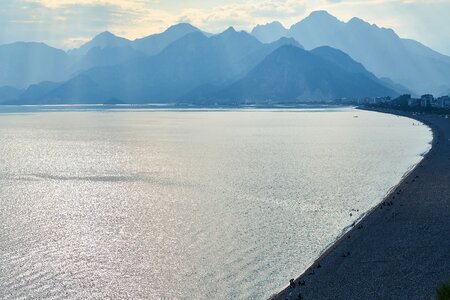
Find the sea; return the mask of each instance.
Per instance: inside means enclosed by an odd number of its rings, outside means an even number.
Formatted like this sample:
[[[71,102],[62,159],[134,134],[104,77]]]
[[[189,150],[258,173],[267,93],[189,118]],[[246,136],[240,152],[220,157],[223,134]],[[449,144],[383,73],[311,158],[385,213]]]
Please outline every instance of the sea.
[[[289,284],[289,279],[299,275],[357,220],[379,203],[390,189],[421,160],[430,147],[432,133],[428,127],[412,119],[347,107],[253,108],[194,108],[113,106],[61,106],[9,107],[0,107],[0,299],[266,299]]]

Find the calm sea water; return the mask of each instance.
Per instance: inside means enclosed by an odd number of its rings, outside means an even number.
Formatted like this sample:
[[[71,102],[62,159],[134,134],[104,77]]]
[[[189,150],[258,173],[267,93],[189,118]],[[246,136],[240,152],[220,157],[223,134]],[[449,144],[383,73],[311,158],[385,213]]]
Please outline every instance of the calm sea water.
[[[396,184],[410,167],[421,160],[420,154],[427,150],[432,137],[426,125],[413,126],[413,120],[387,115],[350,109],[197,111],[193,110],[139,110],[91,111],[72,108],[47,112],[7,108],[0,117],[0,299],[7,299],[257,299],[266,298],[286,285],[289,279],[298,275],[353,221],[380,201],[389,188]]]

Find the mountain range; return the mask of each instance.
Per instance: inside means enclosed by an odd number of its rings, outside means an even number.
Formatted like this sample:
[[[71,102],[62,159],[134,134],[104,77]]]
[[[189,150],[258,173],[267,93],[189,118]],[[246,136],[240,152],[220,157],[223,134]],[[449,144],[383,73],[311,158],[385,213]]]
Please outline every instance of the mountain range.
[[[278,22],[256,26],[251,33],[260,40],[266,42],[270,42],[281,37],[290,37],[295,39],[307,49],[312,49],[322,46],[330,46],[343,51],[362,64],[371,72],[379,78],[387,78],[406,87],[416,94],[432,93],[441,94],[448,91],[450,84],[450,58],[435,51],[414,40],[400,38],[392,29],[380,28],[376,25],[372,25],[358,18],[352,18],[349,22],[344,22],[324,11],[315,11],[303,20],[286,29]]]
[[[115,65],[141,57],[157,54],[170,44],[189,33],[200,31],[189,24],[182,23],[171,27],[161,34],[156,34],[132,41],[116,36],[109,32],[101,33],[79,48],[70,50],[66,52],[41,43],[27,42],[21,42],[5,45],[0,45],[0,86],[9,86],[17,88],[26,88],[31,85],[46,81],[62,82],[72,78],[81,72],[99,66]]]
[[[112,102],[141,103],[287,103],[323,101],[346,98],[397,96],[402,93],[447,93],[450,89],[450,57],[438,53],[415,41],[399,38],[392,30],[380,28],[355,18],[345,24],[326,12],[315,12],[287,30],[278,22],[256,26],[251,33],[236,30],[231,27],[219,34],[212,35],[185,23],[172,26],[162,33],[131,41],[108,32],[101,33],[79,48],[67,52],[39,43],[26,43],[22,42],[0,46],[0,103],[19,104],[100,103]]]
[[[275,50],[262,60],[257,66],[253,68],[242,78],[223,88],[209,90],[203,94],[198,93],[189,100],[193,101],[197,100],[206,103],[213,101],[217,103],[250,104],[302,103],[346,98],[350,95],[354,98],[392,96],[399,95],[396,91],[386,85],[363,67],[341,51],[330,47],[321,47],[308,51],[294,45],[284,45]]]

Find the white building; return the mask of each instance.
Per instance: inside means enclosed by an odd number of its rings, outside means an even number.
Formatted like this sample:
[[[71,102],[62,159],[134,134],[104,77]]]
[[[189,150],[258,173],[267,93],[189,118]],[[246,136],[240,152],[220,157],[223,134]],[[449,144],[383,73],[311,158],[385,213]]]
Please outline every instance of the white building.
[[[449,109],[450,109],[450,97],[448,96],[444,96],[436,99],[436,105],[438,108]]]
[[[430,107],[431,107],[434,101],[434,99],[433,95],[427,94],[426,95],[422,95],[420,100],[421,102],[421,106],[425,108]]]
[[[421,99],[414,98],[410,98],[409,100],[408,98],[408,106],[411,107],[416,107],[421,105]]]

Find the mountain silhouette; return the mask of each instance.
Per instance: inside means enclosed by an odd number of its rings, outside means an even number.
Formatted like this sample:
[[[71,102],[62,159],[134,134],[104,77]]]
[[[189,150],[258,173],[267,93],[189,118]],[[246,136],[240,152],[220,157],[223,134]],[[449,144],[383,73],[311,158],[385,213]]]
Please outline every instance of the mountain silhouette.
[[[7,86],[2,86],[4,87],[0,87],[0,97],[1,101],[0,103],[14,103],[15,99],[16,99],[24,92],[21,90],[13,87]]]
[[[259,40],[264,43],[270,43],[278,40],[283,37],[287,37],[287,32],[288,30],[280,23],[276,21],[275,22],[264,24],[266,25],[258,25],[254,28],[253,29],[251,33],[253,35]]]
[[[0,46],[0,103],[35,104],[80,103],[170,103],[210,103],[227,102],[246,103],[323,101],[341,98],[392,96],[402,93],[420,93],[425,91],[441,95],[449,93],[450,58],[435,51],[413,40],[401,39],[392,30],[377,27],[355,17],[346,23],[324,11],[317,11],[287,30],[278,21],[255,27],[251,34],[230,28],[216,35],[207,34],[186,22],[172,26],[163,32],[132,41],[107,32],[101,33],[80,47],[67,52],[39,43],[29,43],[21,42]]]
[[[294,46],[287,45],[279,48],[267,57],[244,77],[211,97],[220,100],[239,100],[245,103],[262,103],[311,102],[324,101],[332,99],[387,96],[395,96],[399,93],[387,87],[373,75],[340,51],[328,47],[314,50],[310,52]],[[342,57],[344,61],[338,58]]]
[[[91,50],[95,48],[99,48],[101,49],[105,48],[124,47],[128,46],[130,42],[129,40],[115,35],[110,32],[106,31],[101,33],[96,36],[90,41],[86,43],[79,48],[68,51],[68,55],[78,56],[82,56],[87,54]]]
[[[137,39],[130,44],[135,49],[144,53],[148,55],[154,55],[159,53],[165,48],[172,43],[186,35],[192,33],[201,31],[199,29],[187,23],[181,23],[170,27],[162,33],[156,34],[151,35],[140,39]]]
[[[94,103],[103,102],[112,98],[117,98],[130,103],[165,102],[174,100],[194,89],[205,84],[210,84],[222,86],[226,83],[232,82],[238,76],[245,73],[267,55],[277,45],[263,44],[246,32],[237,32],[232,27],[222,33],[209,37],[200,32],[191,33],[172,43],[156,56],[145,56],[120,64],[104,67],[97,67],[83,72],[49,92],[44,97],[40,92],[35,102],[51,103],[62,101],[72,103],[78,99],[81,103]],[[293,40],[285,39],[285,43],[297,43]],[[252,56],[253,60],[245,59]],[[31,102],[29,97],[27,103]],[[279,45],[283,44],[282,40]]]
[[[159,53],[167,46],[185,35],[199,30],[191,25],[183,23],[172,26],[162,33],[152,35],[133,41],[117,36],[110,32],[106,31],[97,35],[91,40],[76,49],[72,49],[67,52],[51,47],[43,43],[21,42],[0,46],[0,86],[9,86],[19,88],[26,88],[31,85],[46,81],[62,82],[75,76],[86,70],[97,67],[117,65],[147,55],[153,55]]]
[[[329,46],[342,50],[364,66],[378,77],[388,78],[397,83],[405,86],[417,94],[430,93],[439,93],[450,86],[448,79],[450,75],[450,57],[438,53],[415,41],[401,38],[392,30],[372,25],[358,18],[353,18],[347,22],[343,22],[325,11],[318,11],[312,13],[307,17],[287,30],[285,36],[294,38],[307,49],[312,49],[322,46]],[[259,27],[257,36],[264,36],[266,40],[272,31],[270,28],[263,32],[267,27]],[[273,36],[279,38],[278,34]]]
[[[64,51],[50,47],[42,43],[17,42],[12,44],[4,45],[0,46],[0,86],[9,86],[19,88],[25,88],[32,84],[35,84],[44,81],[62,81],[67,79],[70,64],[69,63],[68,56]]]
[[[74,73],[90,69],[96,67],[115,65],[123,63],[145,56],[145,54],[135,49],[130,46],[122,46],[118,47],[108,47],[104,48],[96,47],[90,50],[83,56],[80,59],[72,61],[72,72]]]
[[[171,102],[192,102],[220,100],[232,100],[262,102],[267,101],[320,101],[337,98],[396,95],[397,93],[343,52],[329,47],[321,47],[308,52],[295,39],[284,38],[269,44],[262,43],[246,32],[238,32],[231,27],[221,33],[208,38],[199,31],[187,35],[169,45],[160,54],[153,56],[141,56],[115,65],[92,68],[63,83],[31,86],[19,100],[26,103],[102,103],[115,98],[130,103]]]

